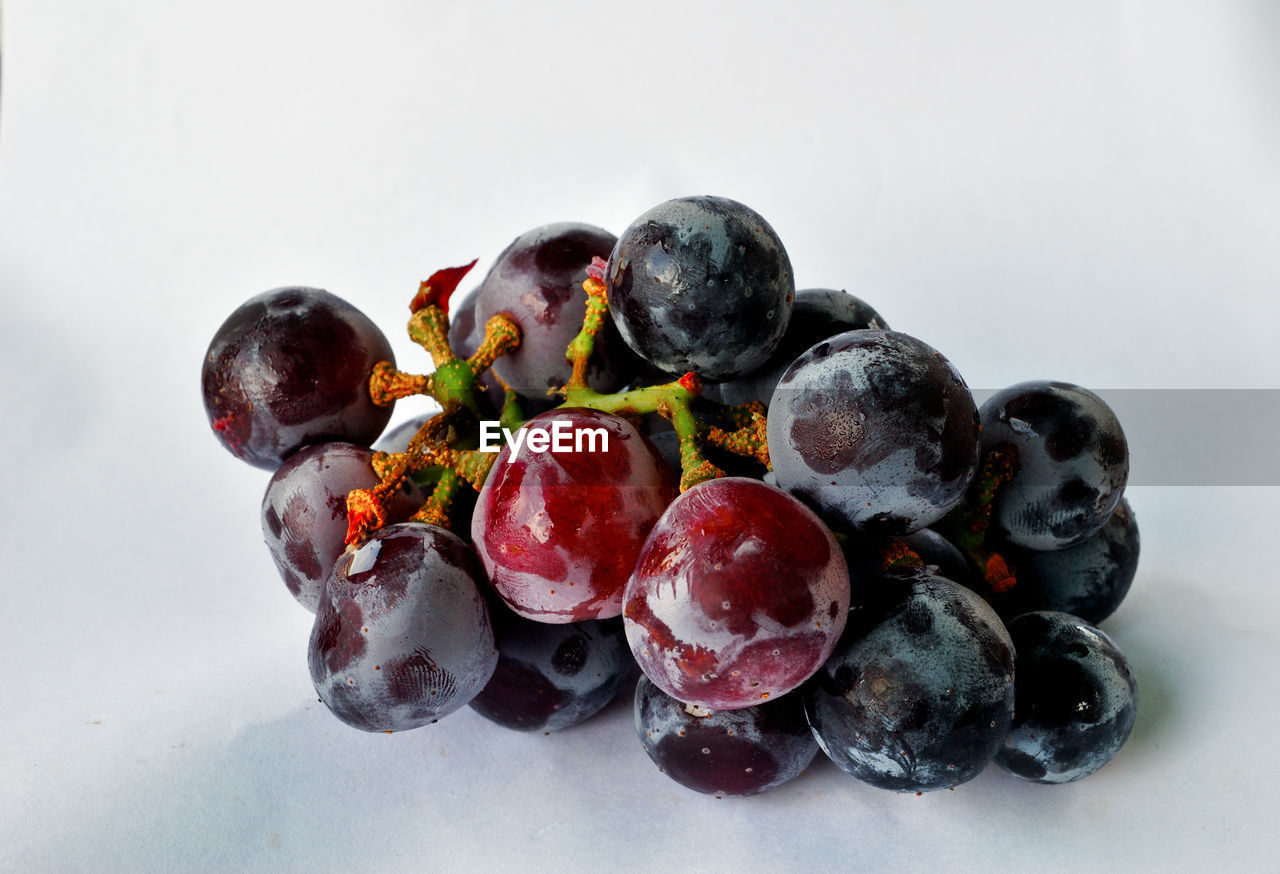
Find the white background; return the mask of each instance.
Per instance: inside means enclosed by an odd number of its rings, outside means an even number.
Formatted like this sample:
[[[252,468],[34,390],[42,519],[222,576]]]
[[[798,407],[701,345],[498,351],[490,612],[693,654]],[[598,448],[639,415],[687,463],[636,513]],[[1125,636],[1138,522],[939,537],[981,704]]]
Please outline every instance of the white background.
[[[1065,787],[1029,786],[993,769],[955,791],[917,797],[874,791],[822,761],[785,788],[748,800],[704,798],[669,781],[643,756],[624,705],[559,736],[510,734],[466,710],[426,729],[388,737],[346,729],[317,703],[304,662],[310,618],[285,591],[262,544],[256,513],[267,476],[234,460],[211,437],[199,397],[199,368],[212,331],[245,297],[286,283],[322,286],[356,303],[391,336],[402,367],[427,366],[402,329],[416,283],[437,268],[480,258],[483,270],[513,236],[544,222],[581,219],[615,231],[667,197],[704,193],[735,197],[766,215],[789,248],[799,286],[845,287],[947,355],[975,388],[1050,377],[1098,388],[1279,388],[1280,6],[1269,0],[898,3],[542,4],[205,0],[5,0],[0,115],[0,505],[5,533],[0,619],[0,870],[804,870],[1257,869],[1274,859],[1279,773],[1274,735],[1280,727],[1276,488],[1131,488],[1143,538],[1143,559],[1131,597],[1105,626],[1132,659],[1143,701],[1129,745],[1098,775]],[[1232,429],[1190,417],[1182,435],[1204,451],[1231,453]]]

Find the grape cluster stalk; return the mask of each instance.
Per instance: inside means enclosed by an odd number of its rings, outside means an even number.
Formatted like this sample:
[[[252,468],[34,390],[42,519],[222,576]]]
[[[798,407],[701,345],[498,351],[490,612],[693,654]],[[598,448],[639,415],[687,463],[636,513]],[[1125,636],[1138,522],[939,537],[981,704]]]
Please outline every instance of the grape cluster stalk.
[[[1096,626],[1118,608],[1135,576],[1140,542],[1132,509],[1123,497],[1129,453],[1120,423],[1096,394],[1065,382],[1031,381],[1008,387],[979,408],[955,366],[929,344],[890,327],[871,304],[835,289],[795,289],[791,263],[778,235],[756,211],[724,197],[683,197],[645,211],[618,237],[588,224],[554,223],[517,236],[472,295],[450,302],[476,262],[435,272],[412,295],[407,333],[432,359],[428,374],[399,370],[380,331],[343,299],[318,289],[286,288],[252,297],[217,330],[205,359],[202,388],[212,431],[232,454],[273,472],[261,507],[264,538],[290,593],[315,616],[307,657],[316,691],[338,719],[367,732],[418,729],[464,707],[517,731],[569,730],[634,688],[635,727],[644,750],[664,773],[692,790],[719,795],[754,795],[797,778],[820,752],[842,770],[872,786],[915,794],[962,785],[993,762],[1014,776],[1047,784],[1078,780],[1113,760],[1127,739],[1137,708],[1137,682],[1119,647]],[[400,399],[429,396],[441,408],[371,447]]]

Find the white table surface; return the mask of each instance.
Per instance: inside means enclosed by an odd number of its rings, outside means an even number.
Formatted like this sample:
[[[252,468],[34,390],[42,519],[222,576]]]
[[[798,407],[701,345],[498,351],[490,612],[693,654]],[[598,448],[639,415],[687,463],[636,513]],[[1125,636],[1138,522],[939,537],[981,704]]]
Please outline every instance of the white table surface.
[[[754,799],[710,799],[673,784],[644,757],[623,704],[581,727],[550,736],[510,733],[465,710],[427,729],[386,737],[347,729],[318,704],[304,664],[310,617],[287,595],[263,546],[256,513],[267,476],[232,459],[210,435],[199,397],[199,365],[216,325],[247,296],[287,283],[323,286],[361,306],[390,336],[402,366],[427,367],[402,330],[409,297],[430,271],[479,257],[483,269],[512,237],[542,222],[581,219],[615,230],[665,198],[705,192],[742,199],[768,218],[789,248],[799,286],[845,287],[951,358],[975,389],[1052,377],[1100,389],[1277,389],[1280,244],[1280,7],[1268,0],[1039,3],[650,4],[613,10],[594,4],[380,2],[4,0],[0,125],[0,509],[7,538],[0,610],[0,871],[489,870],[1269,870],[1277,855],[1280,616],[1277,478],[1251,486],[1162,484],[1159,472],[1129,490],[1144,542],[1133,594],[1104,626],[1132,659],[1142,695],[1131,741],[1103,772],[1064,788],[1027,785],[994,769],[956,790],[918,797],[874,791],[821,760],[792,784]],[[1249,424],[1191,414],[1173,423],[1126,422],[1135,450],[1180,439],[1207,456],[1241,457]]]

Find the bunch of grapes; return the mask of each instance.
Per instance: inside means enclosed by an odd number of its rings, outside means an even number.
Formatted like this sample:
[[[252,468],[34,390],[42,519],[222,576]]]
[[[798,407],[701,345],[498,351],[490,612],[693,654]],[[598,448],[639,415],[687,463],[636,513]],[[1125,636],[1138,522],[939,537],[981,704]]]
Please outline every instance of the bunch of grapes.
[[[798,776],[820,750],[849,774],[878,787],[917,793],[960,785],[994,761],[1020,778],[1053,783],[1083,778],[1114,757],[1134,724],[1137,690],[1130,664],[1098,625],[1123,599],[1136,571],[1139,532],[1126,501],[1127,443],[1116,417],[1093,392],[1062,382],[1026,382],[1001,391],[980,407],[949,360],[918,338],[892,330],[870,305],[839,290],[795,290],[790,260],[774,229],[752,209],[726,198],[690,197],[665,202],[643,214],[618,237],[586,224],[550,224],[517,237],[463,304],[449,302],[472,265],[435,272],[411,299],[409,333],[435,365],[425,376],[397,369],[384,335],[352,305],[323,290],[285,287],[248,300],[217,331],[204,361],[203,396],[213,432],[235,456],[273,472],[262,503],[263,536],[289,590],[315,617],[307,655],[317,694],[341,721],[370,732],[419,728],[465,706],[510,729],[552,731],[579,724],[634,687],[635,726],[645,751],[672,779],[701,792],[746,796]],[[396,400],[429,395],[441,410],[382,438]]]

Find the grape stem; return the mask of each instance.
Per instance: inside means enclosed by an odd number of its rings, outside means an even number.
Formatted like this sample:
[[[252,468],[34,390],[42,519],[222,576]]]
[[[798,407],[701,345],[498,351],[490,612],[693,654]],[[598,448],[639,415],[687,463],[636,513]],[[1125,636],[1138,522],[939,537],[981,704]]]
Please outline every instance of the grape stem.
[[[370,488],[352,490],[347,497],[348,527],[346,543],[353,548],[386,523],[388,501],[408,475],[420,483],[435,482],[431,497],[411,519],[448,527],[451,503],[463,481],[480,490],[498,455],[462,446],[478,418],[479,379],[500,356],[518,349],[521,339],[519,325],[504,313],[486,321],[484,342],[470,359],[459,359],[449,344],[448,298],[474,262],[463,267],[442,269],[422,283],[410,306],[409,337],[429,353],[435,368],[431,375],[406,374],[387,361],[377,364],[371,375],[368,388],[375,405],[387,406],[402,398],[425,394],[435,399],[443,410],[425,422],[402,453],[376,453],[373,464],[380,481]],[[685,491],[700,482],[725,475],[723,471],[703,455],[706,444],[769,464],[764,406],[757,402],[736,407],[717,405],[720,413],[736,427],[729,431],[705,424],[695,415],[692,403],[702,395],[701,379],[691,372],[673,382],[609,394],[596,393],[587,382],[588,365],[609,314],[603,259],[594,258],[583,286],[588,302],[582,328],[565,350],[572,369],[568,383],[558,393],[565,399],[559,408],[582,407],[621,416],[661,415],[671,421],[679,440],[681,464],[680,490]],[[500,418],[500,425],[514,432],[525,421],[517,394],[493,373],[506,391]]]
[[[565,356],[573,368],[570,380],[562,391],[564,399],[561,408],[584,407],[621,416],[636,416],[655,412],[671,422],[678,436],[681,462],[680,491],[684,491],[705,480],[724,476],[724,472],[705,457],[702,450],[704,441],[728,451],[753,458],[769,466],[763,405],[724,408],[725,413],[739,428],[732,432],[705,426],[693,413],[692,402],[702,394],[701,378],[691,372],[671,383],[634,389],[615,394],[602,394],[590,389],[586,377],[589,360],[595,348],[596,339],[605,324],[609,307],[604,276],[605,262],[596,256],[582,285],[587,297],[587,309],[582,328],[568,346]]]
[[[1009,591],[1017,583],[1015,570],[1006,558],[987,544],[994,501],[999,492],[1012,478],[1017,471],[1018,463],[1016,448],[1007,444],[991,450],[987,455],[965,502],[952,511],[934,526],[937,531],[958,547],[981,572],[985,581],[996,595]]]
[[[448,342],[450,322],[447,310],[448,296],[470,266],[433,273],[433,279],[445,273],[448,284],[441,294],[424,282],[413,302],[408,327],[409,336],[431,355],[436,371],[429,376],[404,373],[386,360],[373,367],[368,388],[373,402],[383,407],[405,397],[424,395],[432,397],[443,409],[425,422],[402,453],[377,454],[374,467],[380,481],[370,488],[352,490],[347,497],[347,545],[356,546],[386,523],[388,502],[407,476],[434,468],[438,478],[431,498],[413,518],[417,520],[439,519],[447,523],[449,505],[461,479],[479,488],[493,462],[493,455],[483,453],[480,459],[465,458],[450,446],[466,424],[473,425],[478,416],[479,378],[499,356],[519,347],[519,326],[506,314],[498,314],[486,322],[485,338],[475,355],[466,360],[458,358]]]

